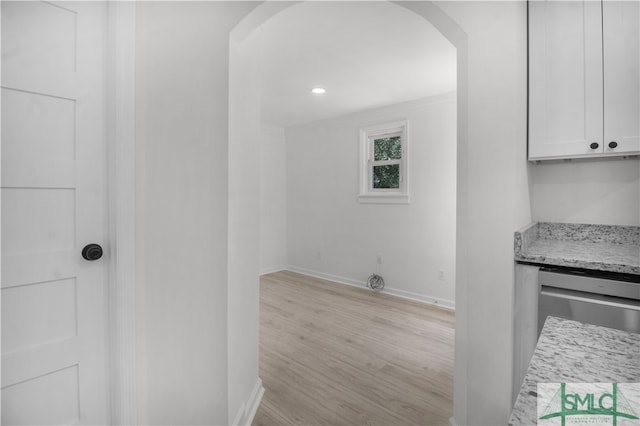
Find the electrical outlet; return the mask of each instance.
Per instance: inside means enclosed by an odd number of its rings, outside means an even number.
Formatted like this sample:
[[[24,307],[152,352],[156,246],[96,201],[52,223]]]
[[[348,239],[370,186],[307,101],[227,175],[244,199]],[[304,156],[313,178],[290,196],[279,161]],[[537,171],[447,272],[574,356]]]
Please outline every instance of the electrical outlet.
[[[317,251],[316,254],[316,260],[320,260],[322,259],[322,255],[321,251]]]
[[[383,263],[382,256],[381,254],[378,254],[376,258],[377,264],[381,264]]]
[[[438,280],[444,281],[445,279],[445,271],[441,269],[439,269],[437,274]]]

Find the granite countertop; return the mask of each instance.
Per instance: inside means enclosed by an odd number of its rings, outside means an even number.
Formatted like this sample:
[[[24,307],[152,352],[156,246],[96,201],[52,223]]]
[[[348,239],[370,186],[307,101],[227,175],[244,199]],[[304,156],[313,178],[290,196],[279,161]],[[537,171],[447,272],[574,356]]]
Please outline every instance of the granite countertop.
[[[533,223],[515,233],[514,243],[515,261],[520,262],[542,265],[567,267],[611,272],[640,275],[640,227],[634,226],[623,226],[555,223]]]
[[[640,383],[640,334],[636,334],[549,316],[544,326],[509,420],[509,425],[537,425],[537,383]]]

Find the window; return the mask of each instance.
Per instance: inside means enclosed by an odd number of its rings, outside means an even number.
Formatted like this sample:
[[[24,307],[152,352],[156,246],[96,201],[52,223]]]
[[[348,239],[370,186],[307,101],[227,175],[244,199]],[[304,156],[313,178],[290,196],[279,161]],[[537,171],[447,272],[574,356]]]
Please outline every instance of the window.
[[[360,129],[360,191],[358,200],[362,203],[409,203],[408,184],[408,121],[402,121],[374,126],[365,127]]]

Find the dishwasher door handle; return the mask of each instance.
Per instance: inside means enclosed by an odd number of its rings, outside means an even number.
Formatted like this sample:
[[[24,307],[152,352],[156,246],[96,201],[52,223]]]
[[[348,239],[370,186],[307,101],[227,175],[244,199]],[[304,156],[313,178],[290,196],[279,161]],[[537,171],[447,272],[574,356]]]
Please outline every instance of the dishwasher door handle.
[[[569,300],[595,304],[638,311],[640,311],[640,302],[629,299],[620,298],[612,296],[605,296],[570,290],[553,288],[554,287],[542,286],[540,294],[543,296],[558,298]]]

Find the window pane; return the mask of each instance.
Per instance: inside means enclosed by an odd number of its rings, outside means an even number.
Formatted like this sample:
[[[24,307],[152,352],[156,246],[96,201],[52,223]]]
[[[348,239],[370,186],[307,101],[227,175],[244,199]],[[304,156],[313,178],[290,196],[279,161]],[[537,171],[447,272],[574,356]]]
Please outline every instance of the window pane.
[[[401,136],[393,136],[393,137],[374,139],[374,160],[379,161],[401,159]]]
[[[373,189],[391,189],[400,187],[400,164],[392,164],[394,165],[373,166]]]

